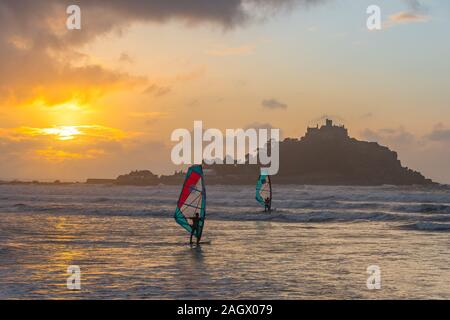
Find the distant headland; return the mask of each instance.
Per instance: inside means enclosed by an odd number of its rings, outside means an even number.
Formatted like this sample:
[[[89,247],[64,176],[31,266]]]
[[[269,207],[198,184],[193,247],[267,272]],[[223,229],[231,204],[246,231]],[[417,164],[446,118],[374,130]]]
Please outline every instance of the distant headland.
[[[349,137],[347,127],[334,125],[332,121],[327,119],[325,124],[320,127],[308,127],[305,136],[299,139],[288,138],[280,143],[280,166],[279,173],[272,178],[273,183],[284,184],[339,185],[435,185],[433,181],[424,177],[421,173],[402,166],[397,153],[375,142],[359,141],[353,138]],[[259,173],[259,165],[220,165],[216,164],[210,165],[204,164],[204,171],[209,184],[251,184],[255,182]],[[88,179],[86,183],[111,183],[119,185],[136,185],[181,184],[185,176],[180,170],[169,176],[158,176],[147,170],[134,171],[126,175],[122,175],[113,180]]]
[[[418,172],[406,167],[403,167],[396,152],[375,142],[360,141],[349,136],[347,127],[334,125],[332,121],[327,119],[325,125],[313,127],[308,127],[305,135],[299,139],[295,138],[287,138],[280,142],[279,148],[280,156],[280,168],[278,174],[271,179],[274,184],[344,185],[361,185],[365,186],[388,185],[439,185]],[[217,164],[209,165],[204,164],[204,170],[208,184],[254,184],[259,174],[259,165],[246,164],[242,165],[221,165]],[[172,175],[164,175],[158,176],[148,170],[138,170],[119,176],[115,179],[99,179],[91,178],[86,180],[86,184],[102,184],[148,186],[161,184],[172,185],[180,185],[184,179],[183,171],[177,171]],[[22,183],[17,181],[7,183]],[[60,184],[56,180],[54,184]]]
[[[185,174],[181,170],[176,172],[172,175],[164,175],[158,176],[154,174],[148,170],[137,170],[131,172],[128,174],[118,176],[116,179],[87,179],[85,183],[92,184],[107,184],[124,185],[147,186],[162,184],[170,185],[183,183],[184,177]]]
[[[298,139],[288,138],[280,143],[280,168],[278,174],[272,178],[272,183],[285,184],[338,185],[424,185],[437,185],[432,180],[424,177],[421,173],[402,166],[397,153],[375,142],[362,141],[349,137],[347,127],[334,125],[332,120],[327,119],[325,125],[313,127],[308,127],[305,136]],[[224,166],[214,165],[205,167],[212,171],[213,178],[208,178],[208,183],[216,183],[223,181],[222,183],[252,183],[258,173],[258,167],[249,165]]]

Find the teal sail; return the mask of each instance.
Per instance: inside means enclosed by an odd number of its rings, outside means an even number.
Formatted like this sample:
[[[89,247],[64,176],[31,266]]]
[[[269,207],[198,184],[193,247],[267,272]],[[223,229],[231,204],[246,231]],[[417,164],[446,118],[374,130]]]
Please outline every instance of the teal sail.
[[[270,177],[268,174],[262,172],[259,177],[256,186],[256,199],[259,204],[264,207],[266,207],[266,199],[268,200],[268,204],[270,208],[272,200],[272,187]]]
[[[197,229],[193,235],[200,241],[202,235],[206,213],[206,194],[203,171],[201,165],[193,165],[188,170],[178,201],[174,216],[176,222],[190,233],[192,232],[191,224],[192,220],[191,219],[198,213],[200,218]]]

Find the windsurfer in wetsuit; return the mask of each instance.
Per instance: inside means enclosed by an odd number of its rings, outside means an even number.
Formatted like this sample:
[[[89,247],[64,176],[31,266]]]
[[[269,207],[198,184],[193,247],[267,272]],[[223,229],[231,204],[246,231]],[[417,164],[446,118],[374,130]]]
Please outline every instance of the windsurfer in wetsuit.
[[[263,211],[268,212],[266,211],[270,212],[271,210],[271,201],[269,197],[266,197],[264,201],[265,206],[265,210]]]
[[[190,241],[191,246],[193,243],[192,239],[196,232],[198,232],[199,223],[200,219],[199,214],[200,213],[196,212],[194,217],[190,217],[191,221],[192,220],[191,230]],[[197,245],[198,245],[200,240],[198,236],[197,239]]]

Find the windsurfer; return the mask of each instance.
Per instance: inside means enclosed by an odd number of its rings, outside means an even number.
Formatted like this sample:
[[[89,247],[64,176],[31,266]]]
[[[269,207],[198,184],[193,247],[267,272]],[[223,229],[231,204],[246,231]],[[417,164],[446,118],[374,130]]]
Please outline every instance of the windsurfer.
[[[265,212],[269,211],[270,213],[271,209],[271,202],[269,197],[266,197],[264,201],[265,206],[265,210],[264,210]]]
[[[194,217],[190,217],[191,221],[192,220],[191,230],[190,241],[191,246],[193,243],[192,239],[194,235],[198,232],[199,223],[200,219],[199,214],[200,213],[196,212]],[[200,240],[198,236],[196,236],[197,238],[197,245],[198,245]]]

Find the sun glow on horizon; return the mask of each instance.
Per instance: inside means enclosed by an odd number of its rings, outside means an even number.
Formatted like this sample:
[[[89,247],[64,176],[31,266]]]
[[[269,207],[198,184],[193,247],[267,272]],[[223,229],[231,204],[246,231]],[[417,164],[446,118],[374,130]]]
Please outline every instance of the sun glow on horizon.
[[[57,127],[49,128],[45,128],[41,129],[41,133],[48,135],[53,135],[57,136],[57,139],[62,141],[71,140],[75,138],[77,136],[82,134],[82,132],[78,130],[78,126],[59,126]]]
[[[56,126],[40,128],[36,127],[21,127],[10,129],[0,129],[0,133],[7,137],[9,141],[32,141],[34,146],[31,153],[26,153],[30,158],[44,160],[51,163],[61,163],[65,161],[88,160],[93,160],[108,154],[108,143],[121,143],[124,147],[128,138],[139,136],[140,132],[130,132],[115,128],[98,125],[74,125]]]
[[[80,137],[84,137],[91,140],[93,139],[120,140],[124,138],[127,134],[121,130],[98,125],[75,125],[71,126],[56,126],[45,128],[39,128],[25,127],[17,128],[15,131],[26,136],[31,136],[35,137],[44,136],[51,136],[56,138],[56,140],[63,141],[75,140],[75,138]]]

